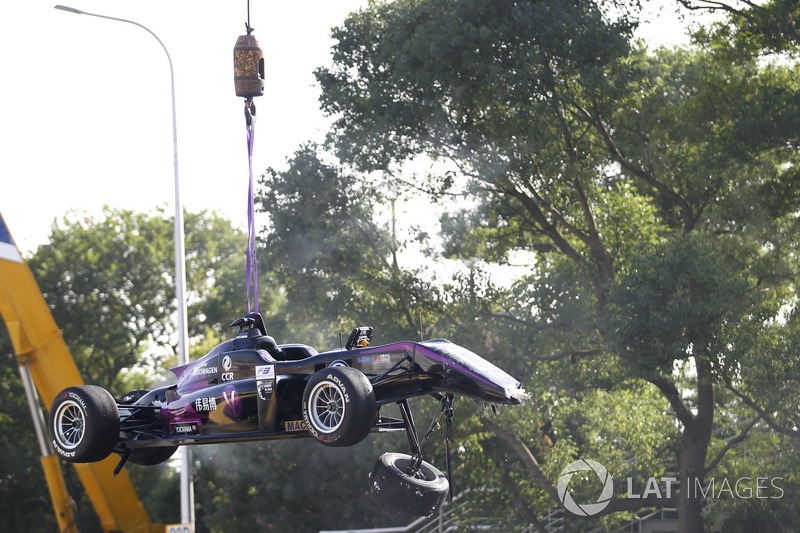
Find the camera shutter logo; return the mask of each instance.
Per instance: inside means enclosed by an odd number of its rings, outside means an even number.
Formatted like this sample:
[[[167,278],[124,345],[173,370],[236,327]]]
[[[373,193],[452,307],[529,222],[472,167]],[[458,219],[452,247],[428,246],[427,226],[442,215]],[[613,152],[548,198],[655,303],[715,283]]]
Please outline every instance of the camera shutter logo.
[[[570,464],[561,472],[557,484],[557,489],[558,495],[563,504],[566,509],[574,514],[581,516],[592,516],[599,513],[605,509],[610,502],[613,495],[613,480],[611,476],[603,465],[595,461],[587,459],[581,459]],[[593,472],[596,474],[603,486],[602,491],[597,499],[595,503],[583,504],[579,504],[575,502],[568,490],[569,485],[574,475],[582,472]]]

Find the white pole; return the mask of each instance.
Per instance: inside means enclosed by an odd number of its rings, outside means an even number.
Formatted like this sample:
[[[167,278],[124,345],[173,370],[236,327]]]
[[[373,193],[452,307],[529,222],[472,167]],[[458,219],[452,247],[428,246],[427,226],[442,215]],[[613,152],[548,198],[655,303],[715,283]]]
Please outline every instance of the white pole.
[[[173,64],[167,48],[158,36],[148,28],[141,24],[130,20],[87,12],[74,8],[56,4],[55,8],[64,11],[132,24],[145,30],[156,39],[164,51],[168,60],[170,72],[173,142],[174,192],[175,215],[174,220],[175,264],[175,283],[177,303],[178,325],[178,366],[187,364],[187,343],[188,333],[186,297],[184,231],[183,209],[180,194],[180,186],[178,166],[178,154],[175,85]],[[185,445],[181,450],[182,463],[180,476],[181,494],[181,522],[185,524],[191,524],[194,530],[194,516],[191,451]]]

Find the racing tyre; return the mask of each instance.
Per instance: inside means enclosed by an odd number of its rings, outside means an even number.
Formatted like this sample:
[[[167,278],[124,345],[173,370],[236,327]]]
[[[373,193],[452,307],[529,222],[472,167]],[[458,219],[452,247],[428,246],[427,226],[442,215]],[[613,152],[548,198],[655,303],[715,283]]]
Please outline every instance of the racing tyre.
[[[406,454],[388,452],[382,455],[376,463],[370,475],[370,491],[381,501],[400,511],[419,516],[430,516],[438,512],[447,496],[449,489],[449,483],[446,477],[436,468],[423,460],[418,471],[412,475],[407,472],[413,458]]]
[[[113,450],[118,440],[120,427],[119,414],[115,400],[108,391],[100,387],[91,385],[69,387],[61,392],[54,401],[49,412],[49,429],[56,452],[69,462],[84,463],[99,461],[106,458]]]
[[[350,367],[329,367],[314,374],[306,385],[303,396],[302,410],[307,429],[316,440],[327,446],[342,447],[356,444],[365,438],[374,424],[377,411],[375,396],[371,384],[362,372]]]
[[[128,459],[129,462],[136,464],[150,466],[160,464],[170,459],[177,449],[177,446],[162,446],[158,447],[135,448]]]

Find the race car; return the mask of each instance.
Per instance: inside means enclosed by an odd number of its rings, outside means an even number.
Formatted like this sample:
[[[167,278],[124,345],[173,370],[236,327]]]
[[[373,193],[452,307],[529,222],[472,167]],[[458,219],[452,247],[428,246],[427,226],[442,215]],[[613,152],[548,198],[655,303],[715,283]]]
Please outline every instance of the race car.
[[[55,451],[69,462],[92,462],[102,460],[114,452],[121,456],[116,472],[127,462],[153,466],[169,459],[180,445],[310,437],[327,446],[352,446],[362,441],[370,432],[406,431],[412,454],[386,453],[378,460],[370,477],[372,493],[402,510],[417,515],[433,515],[445,499],[450,484],[441,472],[421,459],[430,431],[420,440],[407,400],[430,394],[443,404],[438,418],[452,417],[453,394],[460,394],[494,404],[519,404],[527,395],[517,380],[473,352],[446,340],[400,342],[371,347],[372,327],[356,327],[339,349],[322,353],[304,344],[279,345],[265,333],[263,317],[253,312],[231,323],[238,333],[197,360],[171,370],[177,383],[152,390],[137,390],[115,399],[106,389],[91,385],[71,386],[57,395],[49,412],[49,428]],[[397,403],[402,418],[381,416],[381,407]]]

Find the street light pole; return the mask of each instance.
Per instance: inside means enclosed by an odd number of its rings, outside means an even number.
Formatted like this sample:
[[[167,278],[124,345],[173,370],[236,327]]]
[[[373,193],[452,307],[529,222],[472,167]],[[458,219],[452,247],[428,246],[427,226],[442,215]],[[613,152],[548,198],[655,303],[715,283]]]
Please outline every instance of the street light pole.
[[[131,24],[142,28],[155,38],[164,51],[168,60],[170,73],[172,114],[174,182],[174,201],[175,205],[174,228],[175,254],[175,278],[178,320],[178,366],[187,364],[187,341],[188,337],[185,270],[184,223],[179,180],[177,130],[174,70],[170,54],[162,41],[153,31],[141,24],[131,20],[82,11],[76,8],[56,4],[55,9],[77,14],[86,15]],[[181,446],[181,452],[182,462],[180,483],[181,487],[181,520],[184,524],[189,523],[194,524],[194,516],[191,450],[186,446]]]

